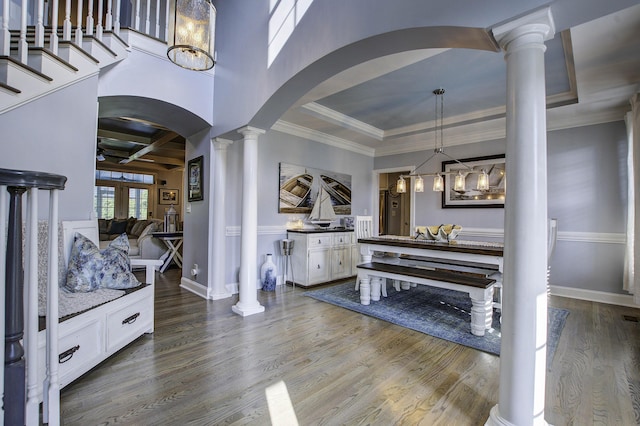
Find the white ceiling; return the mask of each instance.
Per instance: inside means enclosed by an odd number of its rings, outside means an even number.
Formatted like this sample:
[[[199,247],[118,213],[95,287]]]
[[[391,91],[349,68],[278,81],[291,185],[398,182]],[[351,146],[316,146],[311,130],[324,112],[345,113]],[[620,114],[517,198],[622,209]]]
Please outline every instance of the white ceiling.
[[[433,131],[435,114],[435,89],[444,88],[445,146],[474,142],[504,137],[504,118],[506,91],[506,69],[503,53],[463,49],[431,49],[403,53],[378,59],[343,72],[317,87],[285,113],[274,129],[376,156],[421,150],[434,147]],[[548,128],[553,129],[621,120],[628,106],[630,96],[640,88],[640,4],[630,8],[575,27],[560,34],[548,42],[545,60],[548,114]]]

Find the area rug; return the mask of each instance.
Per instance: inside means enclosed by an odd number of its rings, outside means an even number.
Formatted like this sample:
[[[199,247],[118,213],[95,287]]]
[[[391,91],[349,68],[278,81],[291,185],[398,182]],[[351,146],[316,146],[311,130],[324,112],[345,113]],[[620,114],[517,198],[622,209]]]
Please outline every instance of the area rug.
[[[467,293],[419,285],[409,290],[397,292],[392,286],[388,286],[388,296],[367,306],[360,304],[359,292],[354,290],[355,282],[350,282],[305,292],[306,296],[380,319],[436,337],[496,355],[500,354],[500,328],[499,315],[494,312],[492,328],[486,331],[482,337],[471,334],[470,327],[470,317],[471,301]],[[550,366],[563,328],[569,312],[562,309],[548,308],[547,366]]]

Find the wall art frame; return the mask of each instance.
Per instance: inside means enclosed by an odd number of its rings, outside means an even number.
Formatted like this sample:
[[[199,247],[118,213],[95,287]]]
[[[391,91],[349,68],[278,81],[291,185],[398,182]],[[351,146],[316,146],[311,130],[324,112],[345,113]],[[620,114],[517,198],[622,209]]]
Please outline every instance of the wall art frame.
[[[203,170],[203,155],[188,161],[188,200],[189,202],[196,201],[200,201],[204,200]]]
[[[158,204],[163,205],[179,205],[179,190],[173,189],[159,188]]]
[[[458,162],[451,160],[442,162],[442,171],[444,175],[444,190],[442,194],[442,208],[504,208],[506,192],[506,161],[505,154],[461,159],[459,161],[472,168],[472,173]],[[481,191],[476,189],[478,175],[483,168],[489,176],[489,190]],[[453,191],[453,185],[454,176],[459,171],[466,176],[465,191]]]

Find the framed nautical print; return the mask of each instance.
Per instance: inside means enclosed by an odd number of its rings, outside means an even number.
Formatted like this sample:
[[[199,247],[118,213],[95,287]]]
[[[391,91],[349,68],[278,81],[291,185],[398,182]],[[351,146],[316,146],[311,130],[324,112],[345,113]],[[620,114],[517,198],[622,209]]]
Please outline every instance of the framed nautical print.
[[[331,215],[330,210],[336,215],[351,215],[351,175],[284,163],[280,163],[279,184],[279,213],[297,214],[311,214],[317,200],[321,201],[315,211],[322,211],[324,215]]]

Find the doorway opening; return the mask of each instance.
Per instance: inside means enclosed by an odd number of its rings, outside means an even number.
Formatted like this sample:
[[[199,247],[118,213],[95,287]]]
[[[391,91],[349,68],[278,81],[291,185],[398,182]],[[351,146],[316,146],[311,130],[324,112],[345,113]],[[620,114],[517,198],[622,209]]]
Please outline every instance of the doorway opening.
[[[411,233],[411,190],[401,194],[397,192],[396,183],[400,175],[407,175],[411,172],[407,170],[387,173],[379,173],[379,229],[379,235],[392,235],[409,236]]]

